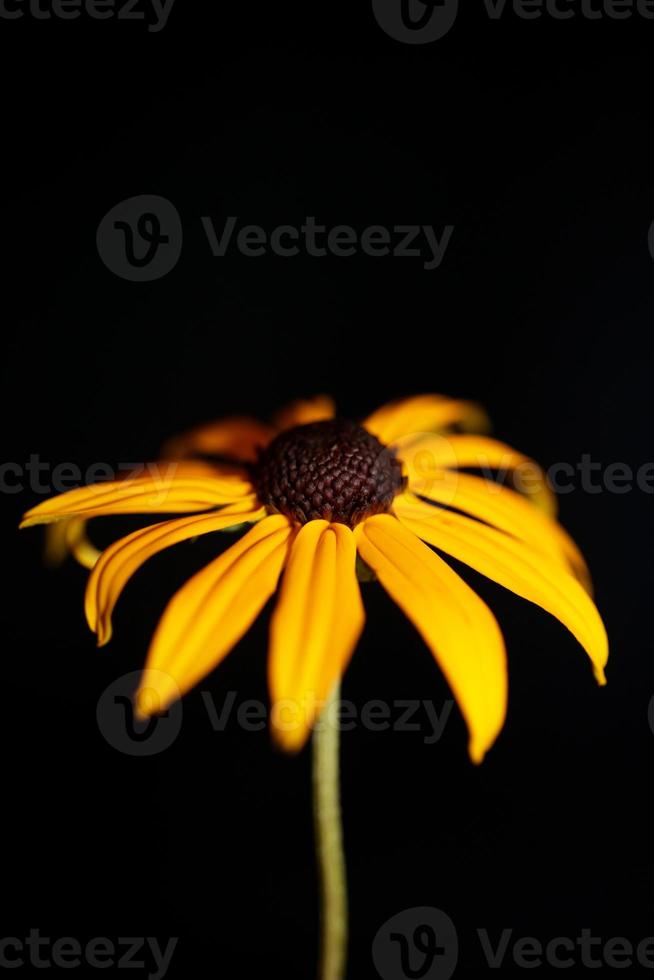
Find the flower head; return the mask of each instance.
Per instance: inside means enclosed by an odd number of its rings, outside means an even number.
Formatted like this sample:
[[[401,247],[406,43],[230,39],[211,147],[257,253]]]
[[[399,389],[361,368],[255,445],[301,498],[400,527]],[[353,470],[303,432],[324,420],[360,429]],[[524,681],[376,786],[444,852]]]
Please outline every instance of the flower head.
[[[136,706],[143,715],[161,710],[200,681],[232,650],[274,592],[278,592],[270,628],[269,677],[275,740],[290,751],[301,748],[322,705],[344,672],[365,622],[356,566],[358,555],[415,626],[445,674],[468,726],[470,758],[479,762],[500,732],[506,713],[507,669],[503,637],[491,610],[433,548],[462,562],[554,615],[572,632],[591,659],[598,682],[603,684],[608,645],[602,621],[591,597],[587,567],[576,545],[555,519],[553,498],[539,469],[524,456],[485,435],[447,434],[452,427],[481,428],[486,419],[477,405],[428,394],[386,405],[359,424],[335,418],[333,403],[325,397],[293,404],[270,426],[242,417],[208,425],[170,442],[164,454],[170,461],[135,477],[72,490],[28,510],[21,526],[61,521],[78,530],[88,518],[118,514],[185,514],[135,531],[106,548],[93,568],[86,588],[85,615],[101,646],[111,638],[113,609],[129,579],[149,557],[183,540],[241,525],[254,526],[191,579],[171,599],[154,633]],[[526,466],[536,475],[530,500],[506,486],[463,471],[480,466],[503,470]]]
[[[255,465],[251,467],[251,475],[258,499],[271,510],[281,513],[300,524],[320,519],[353,527],[372,514],[389,511],[395,497],[404,486],[401,464],[393,452],[388,452],[376,437],[361,426],[346,420],[331,419],[294,427],[281,433],[261,452]]]

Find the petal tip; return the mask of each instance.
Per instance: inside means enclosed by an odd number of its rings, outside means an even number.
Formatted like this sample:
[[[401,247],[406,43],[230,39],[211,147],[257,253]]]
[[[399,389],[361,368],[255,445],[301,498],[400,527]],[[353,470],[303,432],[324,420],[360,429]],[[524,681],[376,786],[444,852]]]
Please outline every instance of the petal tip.
[[[140,707],[139,702],[136,697],[134,700],[134,716],[135,720],[142,723],[147,721],[150,716],[147,712]]]
[[[180,701],[184,689],[180,685],[176,677],[166,671],[145,667],[142,673],[140,683],[133,697],[134,713],[136,719],[142,721],[165,711],[175,702]]]
[[[271,738],[273,746],[280,752],[288,756],[295,756],[299,754],[306,744],[309,732],[298,727],[294,727],[291,729],[280,729],[271,723],[270,730]]]
[[[100,648],[104,647],[108,644],[111,639],[112,635],[112,631],[108,630],[104,631],[98,628],[97,635],[97,647]]]
[[[135,719],[140,722],[144,722],[154,715],[160,712],[164,707],[157,697],[152,697],[152,686],[142,685],[135,693],[133,699],[133,709]]]

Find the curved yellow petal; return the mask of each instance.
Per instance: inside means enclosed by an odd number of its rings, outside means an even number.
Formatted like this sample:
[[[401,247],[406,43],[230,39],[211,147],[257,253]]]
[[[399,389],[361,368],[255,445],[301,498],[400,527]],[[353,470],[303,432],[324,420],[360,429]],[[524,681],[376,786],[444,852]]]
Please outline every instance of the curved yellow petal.
[[[46,564],[50,566],[55,567],[63,563],[70,553],[67,541],[68,526],[68,521],[63,520],[49,525],[45,527],[45,535],[43,557]]]
[[[273,420],[275,426],[279,431],[302,425],[334,418],[335,414],[335,404],[332,398],[326,395],[319,395],[309,399],[300,399],[291,403],[276,414]]]
[[[590,593],[591,589],[590,573],[583,556],[574,541],[559,523],[516,492],[489,479],[458,472],[442,470],[439,478],[435,471],[432,480],[418,480],[409,478],[408,489],[436,503],[465,512],[500,529],[529,544],[535,549],[555,560],[564,562],[575,574]]]
[[[82,518],[73,518],[62,521],[65,528],[67,549],[77,562],[89,570],[93,568],[100,557],[101,552],[90,540],[87,533],[87,521]],[[55,523],[46,526],[46,532],[59,525]]]
[[[385,514],[372,517],[358,525],[355,531],[358,549],[363,559],[376,573],[381,583],[422,635],[440,666],[456,698],[469,730],[469,752],[473,761],[480,762],[502,728],[506,713],[507,691],[507,666],[503,639],[495,618],[485,604],[450,567],[393,516]]]
[[[272,705],[271,729],[276,742],[285,749],[295,751],[304,745],[312,725],[336,683],[343,674],[363,627],[364,614],[356,572],[356,547],[354,533],[343,524],[315,520],[304,524],[293,541],[271,624],[269,659],[269,683]]]
[[[192,464],[192,470],[182,463],[170,462],[151,465],[147,474],[114,481],[101,482],[72,490],[47,500],[28,511],[24,516],[21,528],[71,517],[92,517],[116,514],[195,512],[234,502],[252,494],[252,486],[248,481],[236,476],[211,475],[211,468],[207,467],[207,476],[195,476],[198,464]]]
[[[88,581],[85,598],[85,611],[88,625],[98,636],[98,645],[103,646],[110,640],[112,633],[111,617],[116,604],[126,584],[145,561],[157,553],[175,544],[196,536],[221,530],[238,524],[258,521],[265,516],[265,509],[257,506],[255,498],[248,498],[244,503],[227,507],[214,514],[205,514],[166,521],[136,531],[115,542],[103,552]]]
[[[455,425],[461,425],[464,429],[484,431],[489,427],[488,417],[482,407],[472,402],[452,399],[440,395],[428,394],[388,403],[377,410],[363,422],[363,426],[380,440],[385,446],[410,436],[415,438],[445,430]]]
[[[63,563],[68,556],[73,556],[79,564],[88,569],[92,569],[102,553],[90,541],[87,534],[87,521],[82,518],[65,518],[45,525],[45,536],[44,559],[47,565],[55,567]]]
[[[87,518],[61,518],[45,525],[45,538],[44,559],[47,565],[58,566],[70,555],[80,564],[89,570],[93,568],[102,553],[90,540],[87,531]],[[200,461],[183,461],[174,472],[185,477],[211,477],[217,475],[243,475],[242,467],[239,471],[234,467]],[[169,463],[162,462],[155,465],[168,467]],[[129,479],[127,472],[121,479]]]
[[[136,696],[137,712],[141,715],[164,709],[170,702],[190,689],[218,665],[250,626],[274,591],[287,557],[289,544],[294,531],[289,521],[281,515],[272,515],[257,523],[247,534],[187,582],[175,595],[166,607],[153,638],[147,658],[145,680],[148,691],[147,707]]]
[[[81,565],[90,570],[94,567],[103,552],[90,541],[87,529],[88,523],[86,518],[71,517],[54,521],[45,525],[45,536],[44,559],[47,564],[54,567],[59,565],[70,555]],[[217,470],[216,464],[210,464],[200,461],[194,461],[183,464],[183,476],[214,476]],[[220,474],[228,471],[228,467],[219,467]]]
[[[448,511],[431,508],[426,504],[403,495],[395,499],[394,511],[406,527],[421,538],[484,575],[549,612],[571,631],[586,651],[592,663],[597,682],[605,684],[604,668],[608,658],[608,642],[603,622],[593,601],[578,581],[558,562],[551,561],[541,552],[534,551],[529,544],[465,516]]]
[[[515,471],[520,485],[516,488],[531,501],[551,516],[555,516],[557,511],[556,497],[549,485],[544,471],[534,460],[499,441],[483,435],[444,434],[423,436],[416,439],[410,437],[400,440],[396,447],[396,454],[404,463],[411,482],[428,481],[444,468],[478,468],[486,471],[490,478],[494,470]]]
[[[196,455],[213,455],[250,463],[256,460],[259,449],[266,446],[274,435],[272,428],[249,416],[234,416],[215,421],[192,429],[175,437],[167,442],[162,449],[162,457],[169,459],[179,459]]]

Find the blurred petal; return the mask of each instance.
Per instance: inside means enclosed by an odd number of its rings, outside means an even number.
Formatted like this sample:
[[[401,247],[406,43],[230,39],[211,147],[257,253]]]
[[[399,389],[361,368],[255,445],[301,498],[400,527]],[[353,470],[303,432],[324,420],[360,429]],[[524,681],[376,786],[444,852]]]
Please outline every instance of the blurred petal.
[[[94,568],[87,585],[85,600],[86,618],[91,629],[98,634],[98,646],[106,644],[112,636],[111,616],[116,603],[128,581],[147,559],[166,548],[190,538],[219,530],[242,523],[258,521],[265,516],[265,509],[256,505],[255,498],[247,498],[244,503],[224,508],[214,514],[204,514],[167,521],[145,528],[140,529],[118,540],[105,550]]]
[[[90,570],[94,567],[102,552],[90,540],[87,531],[88,521],[84,518],[64,518],[45,525],[45,537],[44,560],[50,566],[58,566],[71,555],[79,564]],[[184,476],[194,475],[205,476],[230,471],[234,472],[234,468],[220,467],[200,461],[184,463]],[[125,473],[120,479],[129,479],[129,473]]]
[[[274,434],[271,428],[255,419],[245,416],[235,416],[209,423],[190,430],[168,441],[163,448],[162,457],[169,459],[176,459],[196,455],[215,455],[245,462],[256,461],[258,449],[267,445]]]
[[[87,533],[87,521],[83,518],[65,518],[45,525],[45,538],[44,559],[47,564],[55,568],[71,556],[81,565],[89,570],[93,568],[100,556],[101,552],[90,540]]]
[[[336,683],[343,674],[363,627],[364,614],[356,572],[356,547],[353,532],[343,524],[315,520],[304,525],[293,541],[271,625],[269,660],[269,681],[273,711],[272,733],[278,743],[287,750],[298,750],[305,743],[313,722]]]
[[[451,434],[402,439],[396,447],[397,456],[405,463],[410,480],[415,482],[432,480],[436,472],[444,468],[480,468],[487,471],[498,470],[516,470],[521,484],[517,489],[551,516],[555,516],[557,509],[556,497],[548,484],[546,475],[536,462],[503,443],[485,436]]]
[[[67,542],[68,521],[61,521],[48,525],[45,529],[45,539],[43,556],[46,564],[50,566],[55,567],[63,563],[70,553]]]
[[[410,490],[438,504],[465,512],[502,530],[529,544],[534,548],[556,560],[565,562],[574,572],[587,590],[591,589],[590,574],[583,556],[575,543],[559,523],[516,492],[489,479],[452,471],[442,470],[439,478],[436,473],[430,481],[409,478],[408,486]]]
[[[472,402],[451,399],[444,396],[428,394],[389,403],[383,406],[371,415],[363,422],[363,426],[377,437],[383,444],[388,445],[408,436],[416,437],[442,431],[454,425],[459,425],[466,429],[485,431],[489,425],[488,417],[482,407]]]
[[[156,678],[155,698],[148,698],[149,711],[162,710],[175,698],[184,694],[217,666],[250,626],[274,591],[286,559],[293,530],[289,521],[280,515],[272,515],[261,521],[229,549],[192,578],[177,592],[166,608],[155,633],[146,663],[148,695],[152,693],[152,677]],[[137,709],[143,713],[146,709],[139,703],[137,694]]]
[[[605,684],[604,669],[608,656],[608,641],[602,620],[592,600],[577,580],[559,563],[548,559],[542,551],[536,552],[527,544],[513,537],[465,516],[429,506],[406,496],[397,497],[393,508],[403,524],[421,538],[501,585],[548,611],[570,630],[584,648],[592,662],[596,678],[600,684]]]
[[[496,620],[486,605],[447,564],[395,518],[386,514],[369,518],[355,529],[359,554],[376,573],[381,583],[422,635],[445,675],[466,721],[470,733],[469,751],[473,761],[479,763],[501,729],[505,718],[507,695],[507,666],[503,640]]]
[[[284,430],[297,426],[335,418],[335,405],[333,399],[326,395],[319,395],[309,399],[296,400],[277,413],[273,420],[276,428],[280,430]]]
[[[176,462],[150,464],[148,473],[113,481],[101,482],[69,491],[41,503],[26,513],[20,526],[25,527],[58,520],[62,518],[82,516],[87,518],[112,514],[147,513],[170,513],[199,511],[234,502],[253,493],[251,483],[239,477],[210,475],[213,468],[206,466],[207,476],[194,476],[200,464],[187,464]]]
[[[94,567],[101,555],[101,551],[91,543],[87,534],[87,521],[82,518],[71,518],[62,522],[66,532],[66,544],[69,552],[82,566],[90,570]],[[46,527],[46,532],[58,526],[57,522]]]
[[[247,480],[247,467],[234,463],[226,463],[212,460],[192,459],[173,459],[161,457],[157,462],[147,464],[147,472],[153,475],[160,473],[174,477],[192,478],[237,477]],[[143,475],[136,472],[128,473],[120,479],[133,479]]]

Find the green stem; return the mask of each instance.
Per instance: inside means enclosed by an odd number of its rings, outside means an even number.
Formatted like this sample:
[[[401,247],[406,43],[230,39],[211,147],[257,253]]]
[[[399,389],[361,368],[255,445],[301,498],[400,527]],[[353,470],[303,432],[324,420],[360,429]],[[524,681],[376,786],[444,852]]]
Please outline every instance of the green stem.
[[[340,800],[339,759],[339,725],[336,713],[330,710],[340,697],[340,685],[336,684],[328,700],[313,734],[313,801],[316,845],[321,897],[320,980],[343,980],[346,966],[348,919],[346,873]]]

